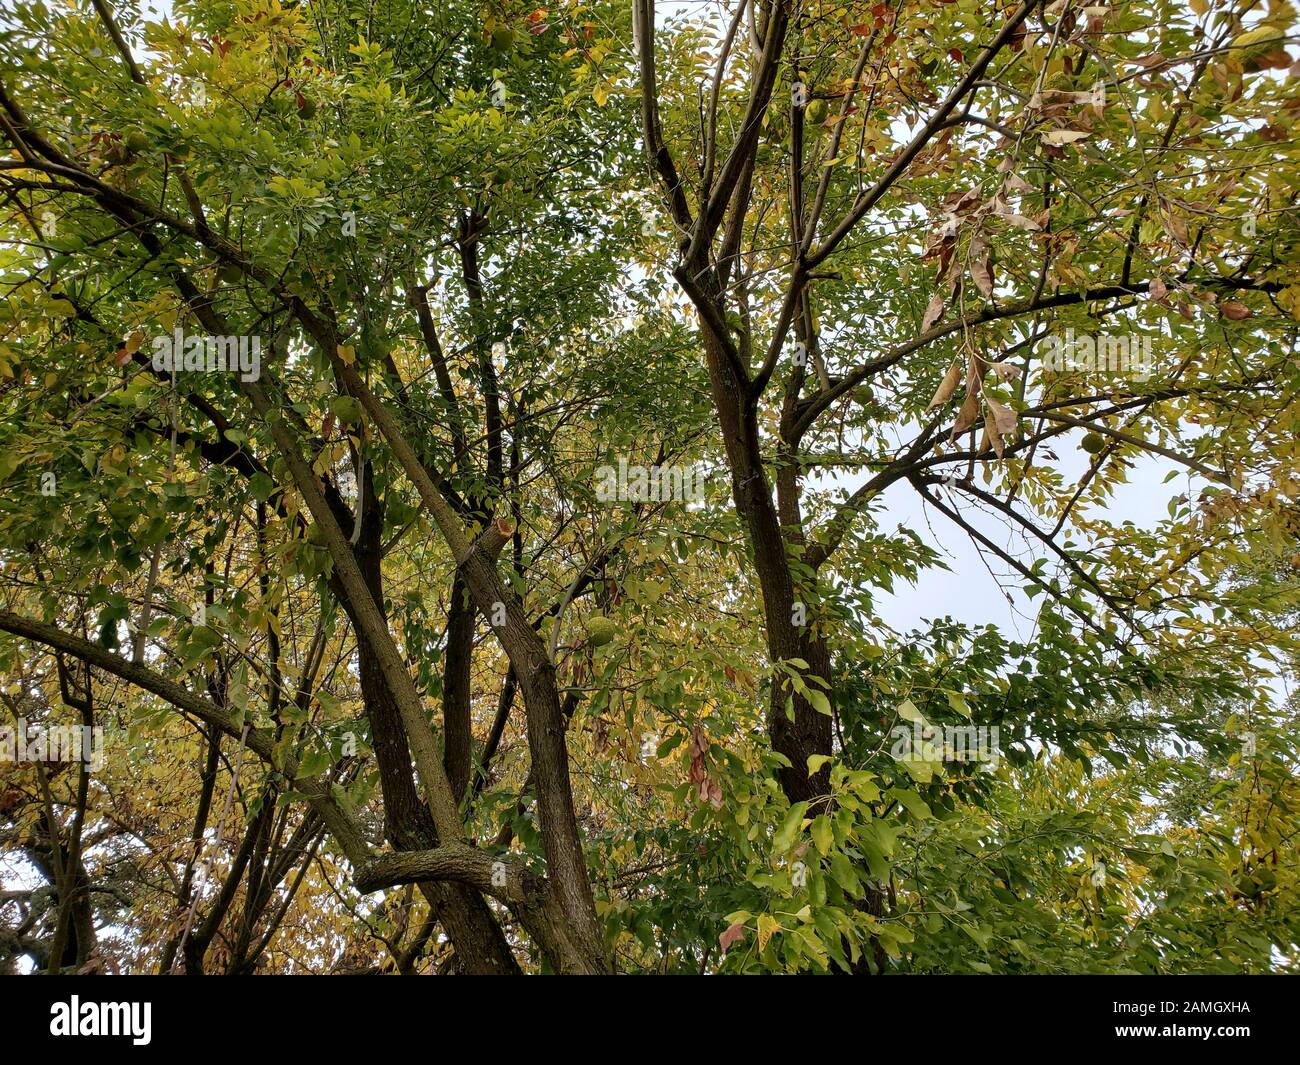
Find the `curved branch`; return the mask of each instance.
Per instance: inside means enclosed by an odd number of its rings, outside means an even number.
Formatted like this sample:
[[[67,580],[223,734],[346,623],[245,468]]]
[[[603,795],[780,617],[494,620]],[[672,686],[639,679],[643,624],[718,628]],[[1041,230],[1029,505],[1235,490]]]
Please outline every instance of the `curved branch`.
[[[444,845],[430,850],[397,852],[374,857],[356,869],[353,883],[364,895],[400,884],[445,881],[454,881],[466,884],[505,903],[529,906],[540,904],[546,895],[546,879],[533,873],[515,859],[504,858],[467,845]]]

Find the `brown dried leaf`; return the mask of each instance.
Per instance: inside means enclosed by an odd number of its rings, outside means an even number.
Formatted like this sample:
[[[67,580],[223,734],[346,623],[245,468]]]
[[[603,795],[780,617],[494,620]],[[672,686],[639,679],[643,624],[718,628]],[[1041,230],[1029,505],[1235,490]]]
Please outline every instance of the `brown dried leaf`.
[[[984,433],[979,450],[982,452],[991,446],[999,459],[1003,457],[1005,446],[1002,434],[997,424],[997,420],[990,405],[990,409],[986,413],[984,421]]]
[[[994,284],[990,253],[986,245],[976,237],[971,243],[969,255],[971,262],[970,271],[972,278],[982,295],[987,298],[992,295]]]
[[[1021,374],[1021,369],[1014,364],[1001,361],[994,361],[989,364],[989,368],[993,370],[999,380],[1005,383],[1019,378]]]
[[[1041,231],[1041,226],[1032,219],[1014,212],[1008,212],[1000,216],[1007,222],[1015,227],[1031,231]]]
[[[959,214],[969,210],[981,201],[982,191],[978,186],[963,193],[955,193],[945,198],[953,203],[947,210],[952,214]]]
[[[141,346],[145,337],[144,331],[136,330],[126,337],[121,346],[115,354],[116,365],[120,367],[131,361],[135,354]]]
[[[1148,71],[1158,68],[1169,61],[1162,53],[1155,52],[1127,61]]]
[[[997,428],[1001,433],[1006,434],[1014,432],[1018,421],[1018,417],[1014,410],[986,394],[985,400]]]
[[[1017,174],[1013,172],[1006,174],[1003,186],[1005,190],[1015,192],[1033,192],[1035,188]]]
[[[973,427],[977,423],[979,412],[979,399],[977,395],[968,395],[960,409],[950,435],[950,440],[955,440],[957,436]]]
[[[1067,129],[1050,131],[1041,135],[1042,142],[1053,147],[1074,143],[1086,138],[1090,135],[1084,131]]]
[[[1182,219],[1171,213],[1166,212],[1162,214],[1162,221],[1166,230],[1175,241],[1185,246],[1189,245],[1189,234],[1186,224]]]
[[[1099,80],[1094,86],[1090,94],[1090,98],[1088,102],[1094,113],[1099,117],[1103,115],[1106,102],[1106,91],[1104,82]]]
[[[941,316],[945,306],[944,298],[940,292],[936,292],[932,296],[926,307],[921,324],[921,333],[926,332]]]
[[[955,393],[961,378],[961,369],[959,364],[954,362],[947,371],[930,403],[927,407],[927,412],[943,405],[950,401]]]

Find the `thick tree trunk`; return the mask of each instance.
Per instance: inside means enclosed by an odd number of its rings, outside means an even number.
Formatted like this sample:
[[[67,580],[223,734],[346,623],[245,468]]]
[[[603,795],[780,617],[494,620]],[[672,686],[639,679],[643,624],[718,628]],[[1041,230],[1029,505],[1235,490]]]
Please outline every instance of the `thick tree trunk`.
[[[809,635],[809,603],[803,602],[802,619],[796,618],[795,603],[799,603],[789,565],[788,550],[802,544],[795,475],[789,470],[781,487],[785,529],[777,511],[763,466],[754,407],[748,403],[724,352],[702,322],[710,378],[732,477],[733,498],[748,530],[764,605],[767,646],[772,660],[800,658],[808,663],[807,676],[823,679],[827,686],[822,689],[833,705],[829,648],[822,637]],[[832,721],[787,684],[773,683],[767,723],[772,747],[792,762],[778,774],[782,788],[790,802],[809,801],[830,791],[828,766],[810,776],[807,769],[808,756],[832,754]],[[859,905],[866,912],[879,916],[883,911],[883,894],[871,888]],[[883,971],[886,955],[877,940],[871,953],[877,971]],[[865,954],[855,971],[862,975],[871,971]],[[793,704],[793,720],[785,705],[789,699]]]
[[[412,771],[412,757],[399,709],[384,679],[381,662],[362,633],[360,625],[353,619],[353,630],[357,633],[362,694],[372,733],[372,743],[379,769],[384,805],[386,835],[397,849],[420,850],[437,846],[438,838],[431,814],[420,797]],[[499,925],[481,894],[465,885],[438,882],[425,887],[425,893],[454,946],[462,972],[486,974],[513,974],[521,971]],[[356,554],[359,568],[382,614],[383,601],[380,547],[381,517],[368,508]]]
[[[575,816],[566,739],[566,720],[560,701],[556,674],[546,646],[500,580],[492,560],[480,549],[475,549],[464,564],[464,574],[479,610],[490,617],[497,603],[507,604],[506,621],[500,630],[500,639],[517,674],[525,705],[532,778],[537,794],[551,891],[566,924],[565,938],[577,948],[577,954],[566,963],[571,970],[598,973],[611,971],[603,934],[597,917],[580,834]]]
[[[354,369],[335,359],[336,367],[351,394],[359,398],[411,478],[457,560],[478,611],[491,618],[504,608],[506,622],[495,630],[516,674],[525,702],[529,748],[548,870],[549,896],[563,920],[564,969],[573,972],[608,972],[612,968],[597,915],[575,812],[568,763],[565,722],[554,668],[547,647],[533,627],[519,597],[505,586],[496,569],[496,556],[510,534],[491,523],[483,534],[493,540],[489,547],[484,538],[471,544],[459,521],[388,410],[380,403]]]
[[[830,683],[829,655],[823,639],[810,639],[796,621],[796,597],[785,540],[762,462],[756,415],[720,344],[702,321],[708,370],[731,473],[734,503],[746,524],[762,595],[768,648],[771,660],[801,658],[809,664],[808,673]],[[806,800],[829,791],[829,775],[825,768],[809,777],[807,763],[809,755],[831,753],[831,718],[819,712],[800,694],[778,680],[773,686],[767,721],[772,747],[792,762],[779,773],[782,787],[791,802]],[[786,709],[787,699],[793,699],[793,720]]]

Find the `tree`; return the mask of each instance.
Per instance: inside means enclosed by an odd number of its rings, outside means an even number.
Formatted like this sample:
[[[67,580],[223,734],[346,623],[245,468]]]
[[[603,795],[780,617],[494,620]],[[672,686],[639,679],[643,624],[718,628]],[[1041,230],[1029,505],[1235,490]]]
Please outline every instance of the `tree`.
[[[1266,970],[1295,964],[1292,711],[1259,682],[1294,672],[1297,552],[1295,119],[1291,5],[1075,7],[1067,3],[734,4],[723,18],[659,23],[652,0],[545,7],[193,0],[159,24],[99,1],[58,15],[35,3],[15,9],[0,88],[5,239],[0,524],[8,710],[15,721],[107,728],[104,766],[30,760],[0,779],[6,841],[48,882],[6,900],[5,951],[51,971],[107,965],[175,971],[889,971]],[[947,621],[899,634],[880,619],[878,597],[943,562],[914,530],[886,531],[888,507],[905,490],[1023,586],[1038,612],[1029,642]],[[1154,468],[1184,480],[1165,521],[1140,528],[1115,499]],[[97,933],[128,912],[143,934],[123,946]]]

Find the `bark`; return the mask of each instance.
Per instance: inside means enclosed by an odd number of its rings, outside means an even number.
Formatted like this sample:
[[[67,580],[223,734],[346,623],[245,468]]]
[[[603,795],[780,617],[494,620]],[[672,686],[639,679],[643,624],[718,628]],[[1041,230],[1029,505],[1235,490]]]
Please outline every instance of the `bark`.
[[[54,886],[53,909],[55,913],[66,903],[70,906],[70,920],[62,943],[58,948],[57,966],[54,952],[55,936],[45,944],[47,972],[80,968],[91,956],[97,947],[90,879],[79,857],[70,869],[66,864],[71,856],[62,846],[57,825],[52,826],[46,821],[48,847],[28,847],[25,854],[47,881]],[[56,861],[55,848],[59,848]]]
[[[411,752],[399,710],[386,683],[381,661],[353,618],[354,631],[358,634],[361,685],[383,794],[386,834],[395,847],[404,850],[420,850],[438,846],[439,839],[434,822],[418,791],[411,770]],[[494,915],[478,892],[462,884],[442,883],[428,885],[425,892],[454,946],[464,972],[492,974],[519,973],[518,964]],[[384,603],[379,540],[383,521],[376,508],[368,510],[356,552],[360,568],[375,604]]]
[[[549,884],[565,922],[565,939],[577,949],[563,961],[568,972],[607,972],[611,967],[595,907],[575,812],[569,772],[564,720],[554,666],[544,643],[531,624],[521,601],[502,581],[496,569],[496,555],[510,535],[496,523],[490,523],[480,540],[471,543],[457,518],[393,418],[351,366],[337,367],[350,392],[360,400],[416,487],[454,555],[478,610],[490,618],[503,606],[506,622],[494,630],[514,669],[524,700],[533,777],[536,785]]]
[[[746,525],[763,600],[768,653],[773,661],[800,658],[808,662],[810,675],[830,682],[830,656],[822,638],[809,638],[795,623],[794,605],[797,599],[787,556],[787,547],[761,458],[755,405],[749,399],[717,337],[703,324],[704,345],[715,406],[719,419],[732,480],[733,500]],[[809,777],[806,762],[810,755],[831,753],[831,718],[817,711],[785,682],[774,682],[766,721],[773,748],[790,760],[791,766],[780,771],[781,786],[791,802],[807,800],[829,791],[829,771],[825,768]],[[793,696],[793,720],[787,715],[786,700]]]
[[[476,612],[463,579],[458,574],[453,583],[448,610],[443,680],[443,717],[444,763],[454,798],[459,802],[464,798],[469,781],[472,758],[471,703],[470,694],[472,658]]]

